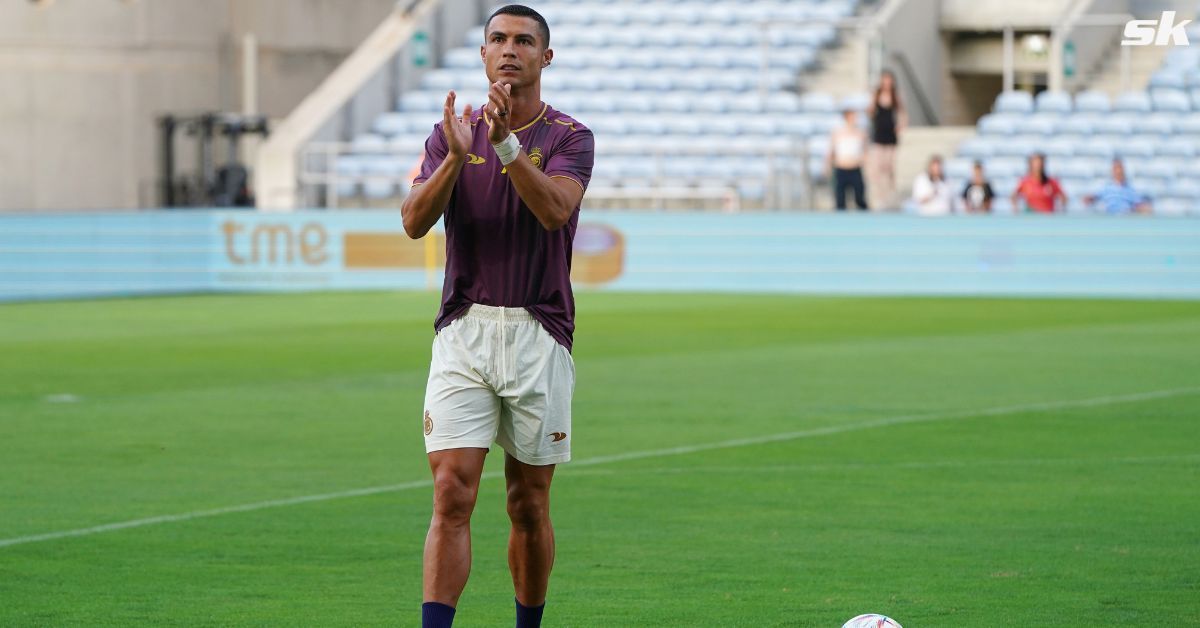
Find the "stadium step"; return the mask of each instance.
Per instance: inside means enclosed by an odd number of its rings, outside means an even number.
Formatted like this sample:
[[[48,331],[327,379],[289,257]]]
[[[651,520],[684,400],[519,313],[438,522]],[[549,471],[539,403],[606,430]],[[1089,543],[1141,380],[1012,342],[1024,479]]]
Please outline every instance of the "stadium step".
[[[941,155],[944,161],[954,156],[960,143],[976,134],[976,126],[942,126],[940,127],[911,127],[906,131],[901,139],[896,162],[897,199],[893,201],[892,206],[899,206],[911,196],[912,183],[917,174],[924,170],[930,157],[935,154]],[[882,199],[871,198],[871,207],[881,206]]]

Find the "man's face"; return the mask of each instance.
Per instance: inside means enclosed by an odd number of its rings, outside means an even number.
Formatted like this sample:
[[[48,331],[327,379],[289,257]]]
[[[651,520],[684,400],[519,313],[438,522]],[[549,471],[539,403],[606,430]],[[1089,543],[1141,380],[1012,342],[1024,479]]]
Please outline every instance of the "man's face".
[[[1119,162],[1114,162],[1112,168],[1112,172],[1114,180],[1118,182],[1123,182],[1125,179],[1125,175],[1123,165]]]
[[[494,17],[485,29],[485,44],[480,49],[489,83],[502,82],[516,88],[532,85],[538,82],[543,67],[549,63],[553,53],[546,46],[540,31],[538,22],[531,18],[502,14]]]

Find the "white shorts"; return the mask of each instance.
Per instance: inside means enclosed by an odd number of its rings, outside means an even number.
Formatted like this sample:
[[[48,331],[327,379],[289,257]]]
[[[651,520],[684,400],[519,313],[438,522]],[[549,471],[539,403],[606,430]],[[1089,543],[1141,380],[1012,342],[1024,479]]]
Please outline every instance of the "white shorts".
[[[425,401],[424,430],[427,452],[458,448],[489,448],[494,442],[519,461],[532,465],[547,465],[570,461],[571,406],[575,377],[573,359],[569,351],[555,340],[525,309],[472,305],[468,312],[439,331],[435,337]]]

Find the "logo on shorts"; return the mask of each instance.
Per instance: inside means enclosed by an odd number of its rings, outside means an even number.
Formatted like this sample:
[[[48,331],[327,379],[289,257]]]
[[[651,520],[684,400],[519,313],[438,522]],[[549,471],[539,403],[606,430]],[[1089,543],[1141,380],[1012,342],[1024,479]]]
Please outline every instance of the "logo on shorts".
[[[433,430],[433,422],[429,411],[427,409],[424,414],[424,432],[426,436],[430,435]]]
[[[558,442],[562,441],[567,438],[567,434],[562,432],[552,432],[549,436],[552,440],[552,442]]]

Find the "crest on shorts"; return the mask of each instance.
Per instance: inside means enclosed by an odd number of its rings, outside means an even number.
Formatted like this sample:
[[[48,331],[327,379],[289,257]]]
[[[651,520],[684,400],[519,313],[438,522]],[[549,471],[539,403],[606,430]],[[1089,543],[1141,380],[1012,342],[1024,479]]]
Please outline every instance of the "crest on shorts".
[[[430,435],[433,430],[433,423],[430,412],[427,409],[424,414],[424,432],[426,436]]]

